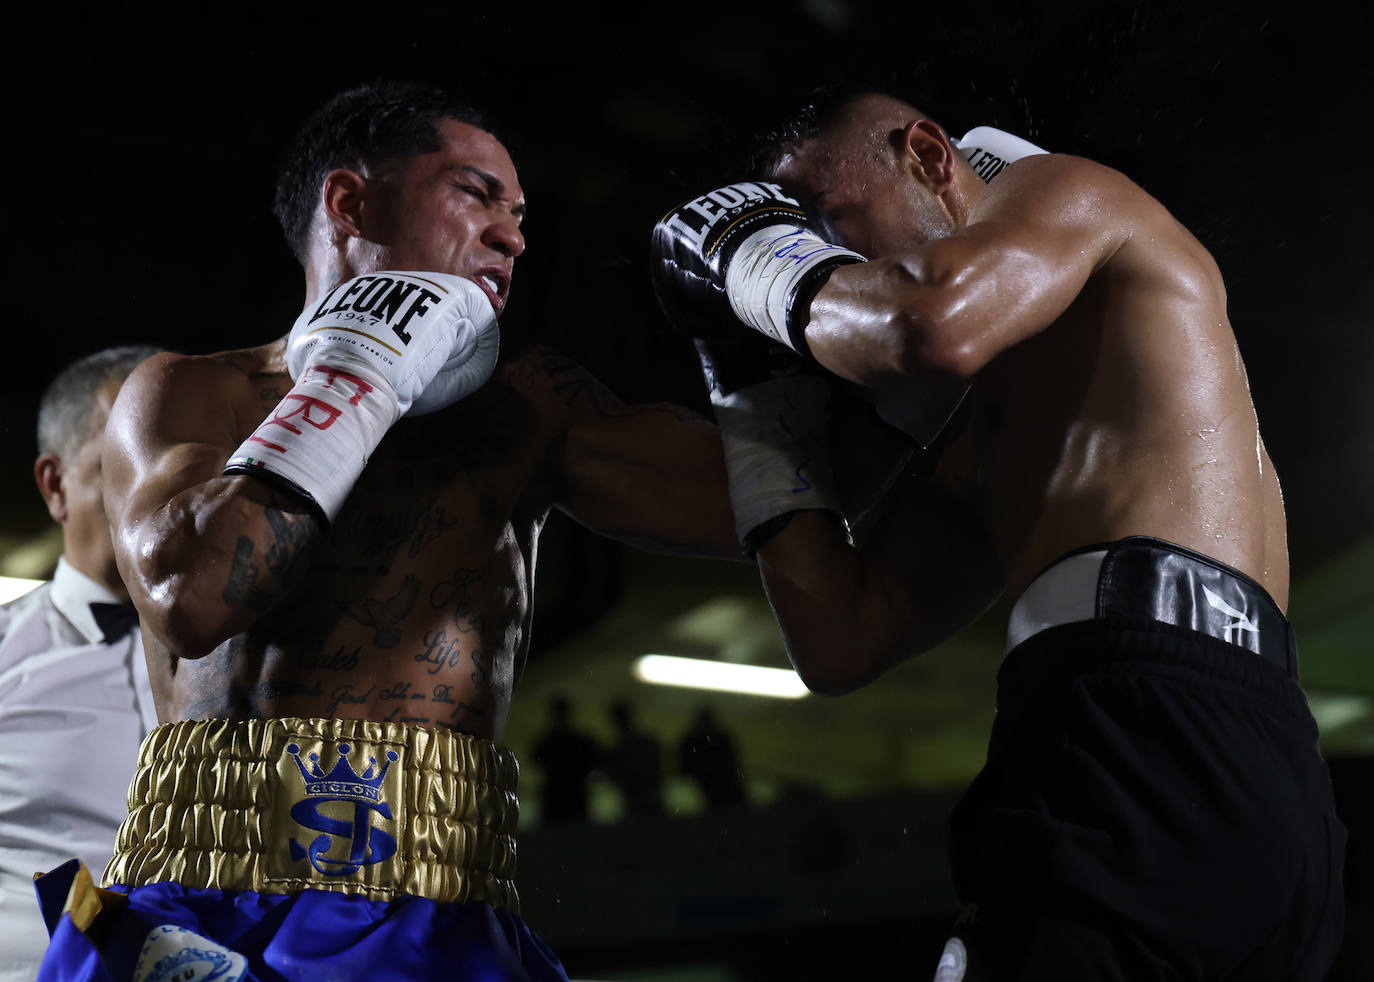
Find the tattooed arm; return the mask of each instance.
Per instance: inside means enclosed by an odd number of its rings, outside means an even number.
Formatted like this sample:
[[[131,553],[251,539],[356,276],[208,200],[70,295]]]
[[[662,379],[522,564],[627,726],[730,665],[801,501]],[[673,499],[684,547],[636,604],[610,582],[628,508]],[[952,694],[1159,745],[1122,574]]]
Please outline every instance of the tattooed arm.
[[[680,407],[666,404],[625,405],[582,367],[548,351],[536,354],[544,380],[568,416],[565,434],[556,463],[556,503],[563,511],[592,530],[635,546],[675,554],[741,559],[730,501],[721,445],[714,425]]]
[[[252,477],[220,475],[226,461],[241,441],[244,421],[250,430],[262,414],[249,377],[243,371],[215,358],[189,358],[169,354],[152,358],[129,378],[110,414],[102,463],[106,513],[111,526],[119,569],[140,614],[142,624],[181,658],[198,658],[248,628],[288,592],[295,571],[321,530],[302,502]]]

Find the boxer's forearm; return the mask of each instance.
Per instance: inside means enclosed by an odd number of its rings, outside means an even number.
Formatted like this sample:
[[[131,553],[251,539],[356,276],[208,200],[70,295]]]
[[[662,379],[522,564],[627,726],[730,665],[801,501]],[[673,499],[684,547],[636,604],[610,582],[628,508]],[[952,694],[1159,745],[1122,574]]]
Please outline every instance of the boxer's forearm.
[[[186,490],[115,536],[121,571],[144,625],[181,658],[199,658],[250,627],[288,595],[303,561],[320,534],[320,526],[305,503],[249,477],[219,477]]]
[[[639,548],[672,554],[743,560],[736,537],[720,441],[715,426],[676,405],[649,404],[609,409],[595,419],[579,421],[570,427],[564,445],[556,498],[560,508],[591,530]]]
[[[835,268],[811,298],[802,334],[812,355],[829,370],[860,384],[880,385],[887,379],[934,371],[969,380],[995,358],[1055,323],[1079,296],[1090,276],[1132,237],[1135,228],[1121,217],[1134,211],[1138,189],[1114,173],[1082,159],[1044,155],[1000,176],[967,224],[947,234],[863,263]]]
[[[827,369],[844,378],[865,385],[881,385],[893,379],[933,371],[969,378],[982,366],[978,359],[976,318],[970,316],[970,299],[963,288],[970,274],[947,261],[939,262],[939,253],[951,251],[937,244],[910,253],[835,270],[811,302],[805,336],[812,355]]]
[[[821,512],[799,512],[758,554],[761,574],[796,669],[808,686],[819,693],[840,694],[867,684],[903,660],[942,643],[983,613],[1002,592],[1003,577],[987,535],[970,508],[928,486],[900,493],[859,549],[848,545],[842,529]]]
[[[789,656],[800,677],[812,691],[836,696],[863,686],[916,650],[912,619],[913,608],[896,576],[880,562],[868,561],[849,544],[842,528],[820,511],[795,512],[786,528],[761,548],[757,557],[763,583],[781,630]]]

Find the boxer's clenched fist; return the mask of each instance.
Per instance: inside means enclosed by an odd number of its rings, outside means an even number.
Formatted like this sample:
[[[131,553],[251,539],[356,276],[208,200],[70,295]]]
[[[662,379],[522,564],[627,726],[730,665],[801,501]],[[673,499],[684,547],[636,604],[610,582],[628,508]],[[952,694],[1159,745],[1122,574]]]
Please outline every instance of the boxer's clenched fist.
[[[476,390],[489,378],[497,359],[499,341],[496,314],[484,293],[468,279],[441,273],[382,271],[342,282],[299,316],[287,339],[287,366],[295,385],[277,407],[227,461],[225,474],[250,473],[282,485],[316,505],[326,523],[333,521],[382,436],[402,415],[437,411]]]
[[[807,353],[803,335],[810,298],[837,265],[865,261],[862,255],[828,241],[816,219],[795,199],[787,195],[779,185],[765,182],[743,182],[719,188],[683,204],[662,217],[653,231],[651,264],[656,293],[667,317],[680,330],[693,337],[718,340],[737,334],[741,323],[801,353]]]
[[[387,271],[358,276],[337,286],[299,316],[288,338],[287,364],[293,380],[299,381],[309,365],[324,365],[353,372],[375,384],[382,383],[395,395],[400,415],[434,412],[478,389],[492,373],[498,355],[499,337],[495,311],[483,291],[469,280],[445,273]]]

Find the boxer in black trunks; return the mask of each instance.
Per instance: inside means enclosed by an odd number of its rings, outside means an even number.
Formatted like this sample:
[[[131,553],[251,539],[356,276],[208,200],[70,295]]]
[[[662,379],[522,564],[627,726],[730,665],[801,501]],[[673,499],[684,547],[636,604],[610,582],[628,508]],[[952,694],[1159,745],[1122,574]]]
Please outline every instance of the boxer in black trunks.
[[[882,92],[830,89],[767,139],[751,181],[719,189],[669,213],[655,230],[656,285],[670,319],[700,338],[729,460],[739,531],[756,560],[794,665],[812,689],[837,695],[863,685],[967,625],[1005,591],[1015,601],[987,763],[952,815],[951,864],[964,909],[937,979],[1321,979],[1334,958],[1344,924],[1340,872],[1344,837],[1297,674],[1296,651],[1285,613],[1289,586],[1284,501],[1257,422],[1216,262],[1165,208],[1120,173],[1079,157],[1033,153],[984,182],[942,127],[910,104]],[[771,433],[761,422],[792,411],[816,385],[807,363],[873,391],[880,408],[915,401],[934,384],[968,386],[931,478],[892,494],[886,517],[856,546],[803,439],[807,418],[797,411]],[[780,480],[761,488],[761,442],[777,457],[810,464],[806,495]],[[804,367],[789,374],[738,369],[759,335]]]

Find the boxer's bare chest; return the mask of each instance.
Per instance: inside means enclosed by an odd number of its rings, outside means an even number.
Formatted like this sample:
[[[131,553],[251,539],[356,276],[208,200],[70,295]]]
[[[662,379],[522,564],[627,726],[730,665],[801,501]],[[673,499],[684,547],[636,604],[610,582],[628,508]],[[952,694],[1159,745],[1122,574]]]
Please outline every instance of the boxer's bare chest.
[[[1049,328],[1004,353],[987,367],[976,382],[973,419],[978,445],[978,483],[987,520],[1009,569],[1012,589],[1019,589],[1048,564],[1072,549],[1133,534],[1147,534],[1206,551],[1236,566],[1256,548],[1231,526],[1260,526],[1259,518],[1246,514],[1247,499],[1258,500],[1254,416],[1229,329],[1207,290],[1165,289],[1128,269],[1125,274],[1091,279],[1072,306]],[[1225,501],[1226,522],[1211,521],[1207,510],[1209,501]]]
[[[399,421],[370,459],[337,520],[310,548],[292,598],[269,611],[256,626],[200,660],[164,661],[171,718],[296,716],[364,718],[447,727],[497,739],[504,728],[512,691],[528,647],[536,543],[551,497],[547,458],[558,421],[520,386],[498,378],[465,402],[430,416]],[[264,416],[290,385],[264,375],[261,388]],[[225,593],[253,588],[230,570]]]

